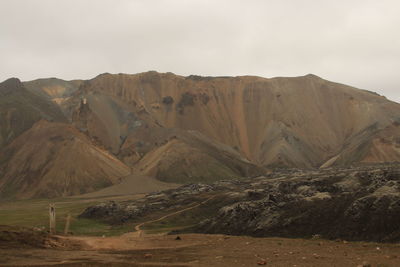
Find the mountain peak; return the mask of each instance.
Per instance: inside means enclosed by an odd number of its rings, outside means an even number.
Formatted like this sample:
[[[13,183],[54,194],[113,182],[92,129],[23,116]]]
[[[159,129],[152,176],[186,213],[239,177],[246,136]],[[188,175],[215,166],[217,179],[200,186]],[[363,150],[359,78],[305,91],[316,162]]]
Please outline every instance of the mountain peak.
[[[18,86],[22,86],[22,82],[17,78],[14,77],[10,78],[6,80],[1,83],[0,84],[6,86],[14,86],[14,87]]]
[[[0,93],[3,94],[7,94],[12,92],[13,91],[23,88],[23,85],[21,81],[17,78],[10,78],[1,83],[0,84]]]
[[[322,79],[322,78],[314,74],[310,73],[304,76],[305,77],[315,79]]]

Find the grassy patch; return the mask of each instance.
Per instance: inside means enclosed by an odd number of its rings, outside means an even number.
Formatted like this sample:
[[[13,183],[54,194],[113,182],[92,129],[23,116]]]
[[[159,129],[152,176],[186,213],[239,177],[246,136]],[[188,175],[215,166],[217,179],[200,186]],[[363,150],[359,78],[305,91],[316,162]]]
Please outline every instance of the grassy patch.
[[[6,225],[30,227],[42,227],[48,230],[49,224],[48,208],[50,203],[54,203],[56,208],[56,231],[63,234],[67,215],[71,214],[70,232],[76,235],[92,235],[99,236],[104,235],[108,236],[121,234],[132,230],[132,226],[130,225],[115,226],[89,219],[78,218],[78,215],[86,208],[104,200],[102,199],[91,200],[81,199],[53,199],[49,200],[24,200],[5,203],[0,203],[0,225]]]
[[[125,224],[117,225],[112,225],[105,222],[83,218],[78,218],[85,208],[107,200],[103,198],[95,199],[80,199],[76,198],[24,200],[16,201],[5,203],[0,203],[0,225],[5,225],[29,227],[42,227],[48,230],[49,222],[48,210],[50,202],[56,205],[56,228],[58,233],[63,233],[67,215],[71,213],[71,217],[70,231],[75,235],[100,236],[113,236],[134,231],[134,226],[138,223],[155,220],[169,214],[197,204],[207,199],[210,196],[205,196],[200,198],[194,198],[187,202],[187,205],[174,209],[161,210],[153,212],[136,220]],[[199,222],[216,214],[221,205],[225,204],[226,200],[219,198],[215,198],[204,204],[191,210],[186,211],[166,218],[161,221],[145,224],[142,229],[149,233],[158,233],[174,231],[183,231],[195,225]],[[138,197],[131,197],[133,196],[124,198],[115,198],[114,200],[121,201]]]

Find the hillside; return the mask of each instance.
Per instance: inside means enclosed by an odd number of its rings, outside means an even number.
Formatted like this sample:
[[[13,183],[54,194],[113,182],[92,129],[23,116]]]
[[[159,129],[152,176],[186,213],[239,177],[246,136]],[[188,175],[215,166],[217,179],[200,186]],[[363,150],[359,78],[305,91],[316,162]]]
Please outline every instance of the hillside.
[[[318,167],[338,156],[343,159],[335,164],[340,165],[366,161],[373,148],[370,142],[376,134],[388,127],[396,128],[400,115],[400,105],[371,92],[324,80],[314,75],[290,78],[275,78],[269,79],[249,76],[237,77],[205,77],[195,76],[183,77],[168,73],[148,72],[134,75],[117,74],[119,75],[103,74],[86,82],[75,97],[86,98],[95,118],[102,121],[87,129],[117,154],[126,145],[125,140],[129,139],[135,128],[151,127],[155,124],[165,128],[174,128],[197,131],[214,140],[234,148],[253,163],[268,167],[285,166],[308,167]],[[364,143],[363,149],[357,157],[346,156],[343,152],[355,143]],[[384,161],[397,161],[399,156],[392,152],[390,157],[386,157]],[[372,161],[382,161],[378,158]]]
[[[80,80],[67,81],[55,78],[49,78],[47,79],[40,79],[29,81],[23,83],[24,87],[28,90],[39,95],[45,96],[51,99],[55,99],[64,98],[71,96],[74,92],[78,90],[80,85],[83,82]]]
[[[18,79],[12,78],[0,83],[0,150],[6,145],[25,131],[31,128],[34,123],[42,119],[45,119],[51,121],[66,122],[66,119],[57,105],[28,91]]]
[[[54,78],[37,80],[23,83],[16,79],[7,80],[0,85],[0,124],[1,128],[0,149],[0,197],[16,195],[20,197],[58,196],[86,193],[118,183],[125,175],[137,174],[129,186],[141,188],[140,177],[151,177],[166,182],[176,183],[207,182],[260,175],[269,169],[290,167],[313,168],[400,161],[400,105],[375,93],[328,81],[314,75],[289,78],[285,77],[265,78],[252,76],[222,77],[181,76],[170,73],[159,73],[152,71],[138,74],[102,74],[90,80],[66,81]],[[44,147],[42,158],[33,156],[33,150]],[[58,143],[48,139],[53,135],[64,140]],[[76,162],[67,163],[66,156],[75,158]],[[77,145],[76,140],[80,140],[84,146]]]
[[[42,120],[37,123],[29,130],[17,138],[3,150],[0,156],[1,161],[0,172],[2,178],[0,182],[0,197],[9,197],[26,198],[37,197],[51,197],[75,195],[93,191],[118,183],[121,178],[130,174],[130,168],[106,151],[93,145],[87,137],[68,124],[52,123]]]

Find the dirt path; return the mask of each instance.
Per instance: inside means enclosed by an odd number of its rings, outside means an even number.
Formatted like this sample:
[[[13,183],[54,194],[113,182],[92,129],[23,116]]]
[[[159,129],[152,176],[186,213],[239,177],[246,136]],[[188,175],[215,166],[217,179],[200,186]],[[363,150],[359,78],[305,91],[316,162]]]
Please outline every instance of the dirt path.
[[[149,224],[156,222],[161,221],[172,216],[174,216],[187,211],[198,207],[206,203],[212,199],[216,197],[214,196],[211,197],[193,206],[177,211],[166,215],[160,218],[153,220],[144,222],[139,224],[134,227],[135,231],[138,232],[138,235],[141,236],[143,235],[144,231],[141,229],[144,225]]]
[[[216,196],[211,196],[205,200],[193,206],[182,209],[168,214],[157,219],[152,220],[140,223],[134,227],[135,232],[131,232],[115,237],[67,237],[73,240],[82,242],[85,248],[93,250],[129,250],[133,249],[156,248],[168,248],[171,246],[170,241],[170,237],[168,237],[164,234],[145,234],[145,232],[142,228],[144,225],[164,220],[165,219],[185,212],[196,208],[206,203]],[[197,244],[197,242],[193,243],[189,242],[190,243],[185,243],[185,247]],[[183,246],[183,243],[179,243],[175,245]]]

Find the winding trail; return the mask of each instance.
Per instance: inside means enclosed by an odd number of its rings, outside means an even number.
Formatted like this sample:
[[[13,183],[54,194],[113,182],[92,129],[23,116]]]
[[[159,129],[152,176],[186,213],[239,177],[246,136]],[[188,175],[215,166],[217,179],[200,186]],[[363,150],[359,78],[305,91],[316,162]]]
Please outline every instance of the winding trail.
[[[141,229],[144,225],[156,222],[161,221],[169,217],[174,216],[176,215],[198,207],[206,203],[212,199],[216,197],[214,196],[212,196],[207,199],[193,206],[177,211],[166,215],[157,219],[149,221],[144,222],[137,225],[134,228],[137,233],[138,237],[143,236],[144,230]]]
[[[143,222],[134,227],[135,232],[130,232],[117,236],[106,237],[76,236],[60,237],[60,238],[72,241],[78,241],[83,248],[90,250],[124,250],[158,248],[183,247],[199,243],[198,241],[192,240],[194,241],[180,245],[176,245],[175,241],[171,241],[165,234],[149,234],[144,237],[145,232],[142,228],[144,225],[160,221],[165,219],[196,208],[206,203],[217,196],[212,196],[195,205],[171,213],[154,220]]]

